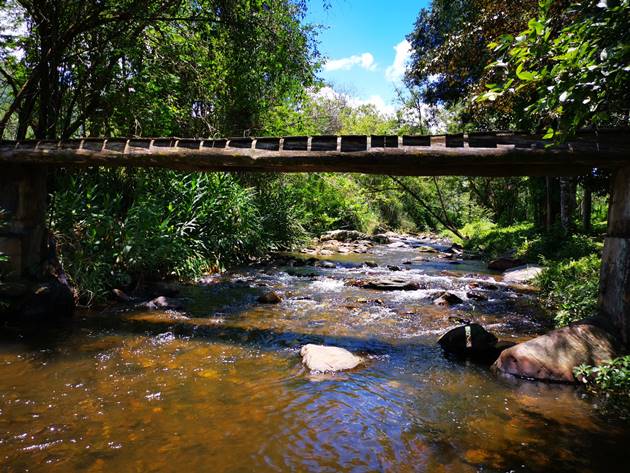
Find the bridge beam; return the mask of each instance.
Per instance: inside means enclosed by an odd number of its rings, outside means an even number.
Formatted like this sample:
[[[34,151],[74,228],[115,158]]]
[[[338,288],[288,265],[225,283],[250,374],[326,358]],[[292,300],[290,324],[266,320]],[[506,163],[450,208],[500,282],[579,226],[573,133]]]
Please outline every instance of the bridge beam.
[[[630,347],[630,166],[616,171],[612,188],[608,219],[608,225],[602,257],[602,264],[600,280],[599,303],[600,314],[612,327],[626,347]]]

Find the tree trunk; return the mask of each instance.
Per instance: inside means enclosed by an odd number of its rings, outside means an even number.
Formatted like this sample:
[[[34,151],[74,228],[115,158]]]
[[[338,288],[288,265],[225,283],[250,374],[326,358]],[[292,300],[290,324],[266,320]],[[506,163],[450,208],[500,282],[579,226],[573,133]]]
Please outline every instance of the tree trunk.
[[[582,226],[583,230],[587,233],[591,231],[591,225],[592,203],[592,191],[588,183],[584,183],[584,193],[581,206],[582,208],[581,214],[582,218]]]
[[[600,280],[599,303],[600,316],[609,323],[626,347],[630,346],[630,166],[617,171],[612,188],[608,217],[608,226],[602,258],[602,264]]]

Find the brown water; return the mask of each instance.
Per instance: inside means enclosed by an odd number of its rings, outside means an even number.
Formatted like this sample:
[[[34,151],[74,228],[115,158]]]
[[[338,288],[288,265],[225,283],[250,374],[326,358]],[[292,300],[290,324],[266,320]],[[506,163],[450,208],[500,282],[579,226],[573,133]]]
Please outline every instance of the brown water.
[[[276,266],[243,269],[185,290],[189,318],[170,313],[117,310],[95,314],[85,313],[63,328],[28,331],[5,330],[0,340],[0,472],[150,472],[385,471],[389,472],[628,471],[630,429],[626,420],[609,413],[574,387],[543,384],[496,377],[485,367],[450,359],[435,346],[436,337],[454,323],[448,317],[457,316],[478,320],[503,338],[522,339],[541,331],[532,297],[506,289],[487,290],[488,302],[469,301],[455,309],[433,307],[428,296],[446,287],[465,298],[465,285],[477,279],[482,266],[476,262],[454,265],[438,260],[417,263],[396,274],[420,281],[425,289],[407,292],[379,292],[343,285],[346,281],[390,273],[385,268],[360,268],[360,262],[367,259],[397,264],[419,255],[416,249],[379,246],[366,255],[329,256],[339,264],[336,269]],[[310,374],[300,365],[299,346],[310,342],[338,345],[369,357],[365,367],[337,375]],[[272,288],[283,294],[284,302],[271,306],[256,304],[256,296]]]

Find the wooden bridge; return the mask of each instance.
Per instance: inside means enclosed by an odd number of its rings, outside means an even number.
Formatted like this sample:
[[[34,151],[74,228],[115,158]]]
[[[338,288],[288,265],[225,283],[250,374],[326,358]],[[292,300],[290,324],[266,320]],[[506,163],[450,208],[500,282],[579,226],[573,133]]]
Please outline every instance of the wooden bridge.
[[[630,130],[602,130],[581,132],[570,142],[560,145],[551,145],[540,136],[508,132],[477,133],[428,136],[314,136],[213,139],[202,140],[175,138],[89,138],[64,141],[0,141],[0,207],[9,213],[8,223],[0,231],[0,252],[10,257],[8,268],[14,278],[36,280],[41,277],[41,269],[45,261],[46,169],[53,167],[115,166],[168,168],[187,171],[320,172],[343,172],[419,176],[450,175],[479,176],[553,175],[558,176],[585,175],[595,168],[612,170],[614,176],[607,235],[603,252],[599,305],[601,313],[626,345],[630,346]]]
[[[630,165],[630,133],[616,130],[606,130],[596,132],[584,132],[566,144],[553,146],[539,136],[507,132],[456,134],[428,136],[312,136],[216,139],[148,138],[115,139],[91,138],[62,141],[48,141],[0,142],[0,163],[6,164],[61,166],[118,166],[159,167],[190,171],[311,172],[348,172],[423,176],[446,175],[487,176],[541,175],[585,175],[593,168],[614,168]]]

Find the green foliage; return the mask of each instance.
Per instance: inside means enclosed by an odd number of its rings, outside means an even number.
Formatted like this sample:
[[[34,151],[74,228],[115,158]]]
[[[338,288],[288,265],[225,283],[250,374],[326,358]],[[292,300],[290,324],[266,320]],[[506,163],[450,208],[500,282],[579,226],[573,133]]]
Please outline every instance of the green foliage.
[[[593,237],[581,234],[567,235],[559,228],[555,228],[550,232],[546,233],[538,229],[531,223],[522,223],[506,227],[502,227],[486,220],[467,223],[460,231],[468,239],[457,241],[468,249],[481,252],[489,258],[510,254],[533,263],[539,263],[550,260],[558,260],[562,261],[573,258],[580,258],[599,253],[602,248],[602,243]]]
[[[623,356],[603,363],[597,367],[582,365],[575,368],[574,373],[575,377],[579,379],[591,389],[597,391],[616,394],[630,395],[630,356]]]
[[[524,241],[518,249],[516,254],[532,261],[536,261],[540,262],[544,259],[564,260],[581,258],[587,256],[599,253],[603,247],[603,243],[592,237],[581,234],[567,235],[556,227],[552,232],[538,234]]]
[[[216,173],[200,174],[185,174],[167,171],[122,171],[100,170],[81,175],[69,174],[58,177],[52,224],[61,245],[63,263],[84,300],[102,299],[112,287],[124,286],[147,277],[162,277],[195,278],[207,271],[247,261],[272,249],[287,246],[299,239],[299,227],[290,211],[282,209],[283,200],[267,199],[280,192],[269,188],[259,195],[255,188],[246,187],[233,175]]]
[[[307,7],[304,0],[159,0],[65,0],[53,2],[2,2],[0,12],[25,27],[26,35],[1,35],[0,54],[3,64],[0,80],[0,137],[23,139],[32,136],[51,139],[78,135],[211,136],[262,132],[264,116],[272,110],[294,101],[313,83],[319,59],[313,27],[302,22]]]
[[[546,268],[538,278],[537,282],[541,289],[541,296],[548,306],[556,309],[555,322],[557,326],[563,326],[575,321],[594,315],[597,308],[597,299],[601,261],[598,255],[590,255],[576,260],[560,261],[546,261]]]
[[[499,83],[488,85],[489,91],[479,95],[477,99],[493,101],[504,95],[518,94],[524,90],[534,93],[533,103],[526,107],[524,117],[530,119],[535,127],[547,129],[545,138],[561,140],[574,133],[578,128],[588,125],[603,125],[628,124],[627,104],[630,100],[630,47],[630,0],[592,1],[573,1],[567,9],[558,8],[552,0],[542,0],[540,4],[539,16],[528,21],[528,27],[517,36],[506,35],[488,45],[496,59],[489,67],[494,69],[499,76]]]
[[[541,288],[541,298],[544,304],[555,312],[554,320],[558,327],[593,315],[596,310],[601,260],[599,254],[603,244],[590,236],[577,234],[568,236],[558,229],[550,233],[541,233],[532,223],[524,223],[507,227],[501,227],[489,221],[482,220],[467,224],[459,231],[469,239],[459,241],[466,249],[480,252],[489,259],[508,254],[518,257],[530,262],[542,264],[545,268],[535,282]]]
[[[516,2],[498,2],[487,0],[433,0],[429,9],[421,10],[413,29],[407,38],[412,46],[412,56],[405,82],[422,103],[443,106],[455,111],[452,121],[459,122],[460,131],[471,129],[505,129],[511,127],[513,114],[522,106],[522,101],[506,100],[482,107],[469,101],[470,96],[486,89],[484,85],[494,80],[484,67],[493,57],[492,51],[488,50],[484,45],[505,35],[512,35],[526,27],[528,19],[536,12],[537,0],[527,0]]]
[[[532,223],[524,223],[507,227],[501,227],[487,220],[470,222],[461,229],[461,233],[469,239],[458,242],[468,249],[482,252],[487,258],[493,258],[513,252],[518,252],[518,249],[528,244],[530,240],[536,237],[537,233]]]
[[[352,176],[331,174],[294,175],[290,191],[294,197],[302,224],[312,235],[319,235],[326,231],[334,229],[353,229],[365,231],[371,230],[377,224],[377,217],[369,206],[366,190],[360,187],[357,182]]]

